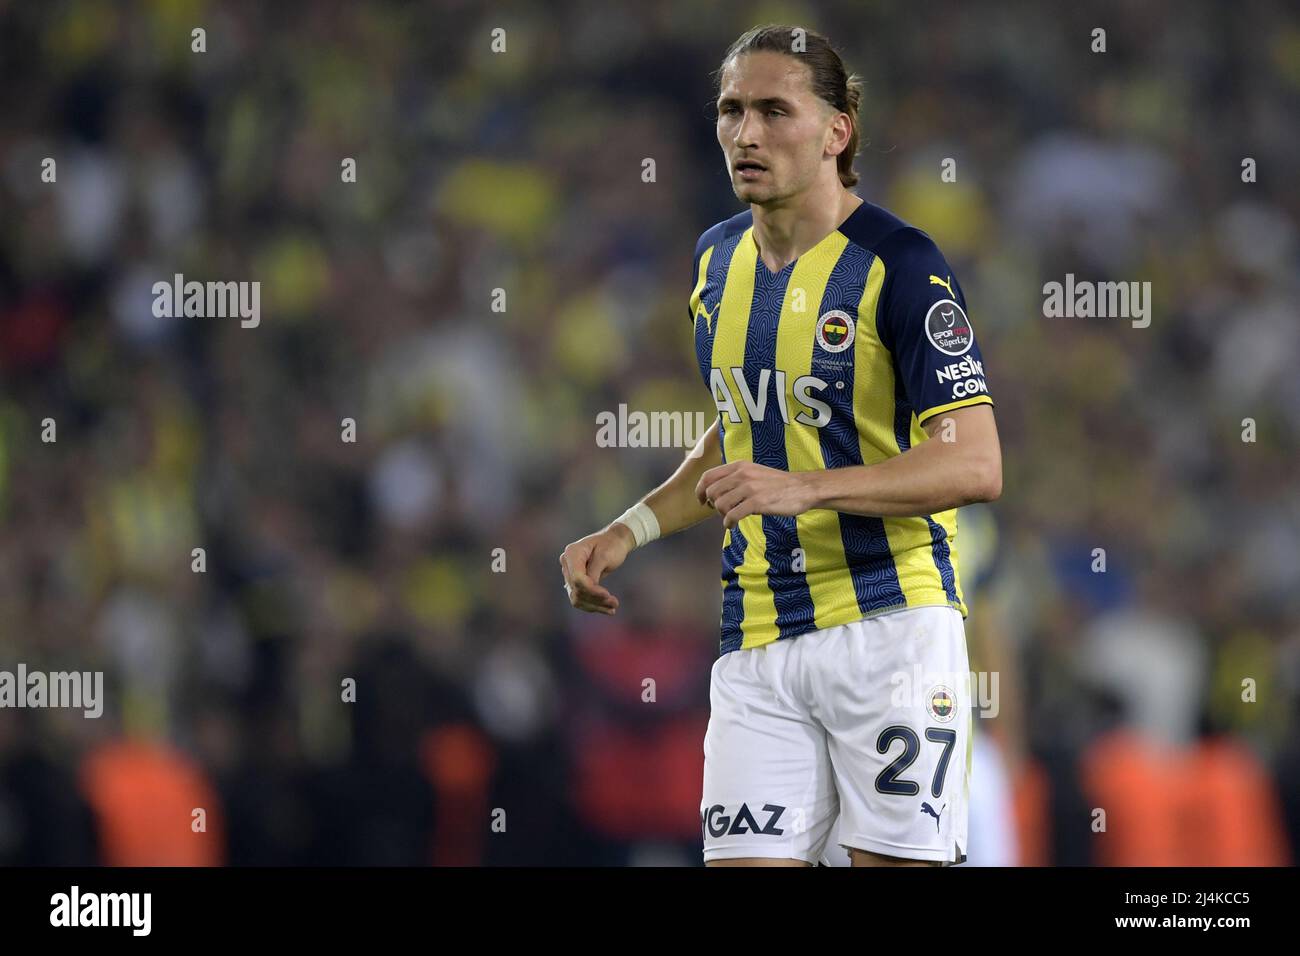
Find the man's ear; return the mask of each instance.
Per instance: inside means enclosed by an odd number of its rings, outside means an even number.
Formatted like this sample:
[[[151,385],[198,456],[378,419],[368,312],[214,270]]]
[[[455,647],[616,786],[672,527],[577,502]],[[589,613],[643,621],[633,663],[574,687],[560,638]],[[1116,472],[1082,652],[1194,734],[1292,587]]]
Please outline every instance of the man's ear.
[[[834,156],[838,156],[847,146],[849,134],[844,135],[843,142],[839,149],[831,152],[832,147],[836,144],[838,137],[836,128],[839,117],[844,116],[847,120],[847,115],[822,101],[826,112],[826,117],[829,122],[826,139],[824,143],[824,152],[829,152]]]

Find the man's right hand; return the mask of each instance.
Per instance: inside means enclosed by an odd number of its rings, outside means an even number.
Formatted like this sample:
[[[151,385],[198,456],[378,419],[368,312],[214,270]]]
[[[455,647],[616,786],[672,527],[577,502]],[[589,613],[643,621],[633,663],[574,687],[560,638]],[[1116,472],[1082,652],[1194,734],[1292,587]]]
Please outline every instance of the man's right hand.
[[[571,605],[581,610],[613,615],[619,606],[619,600],[599,583],[602,576],[619,568],[636,545],[633,530],[616,520],[602,530],[569,545],[559,557]],[[719,422],[715,419],[670,478],[642,500],[655,511],[660,537],[665,537],[717,515],[712,507],[696,500],[695,489],[704,472],[723,463],[719,433]]]
[[[599,584],[602,576],[618,568],[635,546],[635,539],[631,530],[621,522],[614,522],[607,528],[568,545],[559,558],[571,606],[581,610],[614,615],[620,603],[615,596]]]

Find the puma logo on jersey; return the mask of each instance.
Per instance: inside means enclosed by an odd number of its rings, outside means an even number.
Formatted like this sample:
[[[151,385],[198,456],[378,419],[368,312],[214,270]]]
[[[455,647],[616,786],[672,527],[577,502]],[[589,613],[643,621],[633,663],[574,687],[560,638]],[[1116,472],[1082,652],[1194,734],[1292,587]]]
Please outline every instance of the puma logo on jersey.
[[[712,311],[706,310],[702,301],[701,302],[696,312],[697,319],[701,313],[706,318],[706,322],[710,327],[713,322],[713,316],[717,311],[720,305],[720,303],[714,307]]]
[[[947,281],[932,274],[929,277],[929,281],[931,285],[938,285],[942,286],[948,290],[950,296],[956,297],[950,284],[951,276],[949,276]]]

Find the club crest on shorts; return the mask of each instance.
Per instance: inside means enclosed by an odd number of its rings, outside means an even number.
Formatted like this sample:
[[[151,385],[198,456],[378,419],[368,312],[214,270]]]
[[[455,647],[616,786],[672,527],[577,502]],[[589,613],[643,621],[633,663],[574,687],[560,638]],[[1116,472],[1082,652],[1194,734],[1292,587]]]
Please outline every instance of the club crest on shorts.
[[[846,312],[836,309],[824,313],[818,320],[816,327],[816,342],[825,351],[835,353],[843,351],[851,345],[854,339],[855,325],[853,320]]]
[[[955,699],[951,689],[943,685],[937,685],[932,688],[927,696],[927,709],[933,718],[941,722],[949,722],[955,714]]]

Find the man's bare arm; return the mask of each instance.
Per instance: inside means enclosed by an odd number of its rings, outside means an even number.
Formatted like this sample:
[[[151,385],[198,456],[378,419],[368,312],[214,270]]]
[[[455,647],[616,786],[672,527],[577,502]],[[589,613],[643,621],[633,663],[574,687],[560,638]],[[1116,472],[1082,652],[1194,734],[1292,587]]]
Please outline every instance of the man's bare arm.
[[[636,546],[633,533],[627,525],[615,520],[599,531],[570,544],[559,557],[571,605],[583,610],[614,614],[618,606],[618,599],[599,583],[602,576],[618,568]],[[713,516],[717,512],[698,500],[694,491],[703,473],[723,463],[716,419],[685,459],[668,479],[641,500],[654,512],[662,537],[681,531]]]
[[[996,500],[1001,494],[1002,478],[1000,445],[992,409],[990,405],[977,405],[934,416],[922,426],[931,439],[915,445],[902,454],[870,466],[858,466],[807,473],[814,507],[849,513],[876,516],[914,516],[929,515],[976,502]]]
[[[659,523],[661,536],[666,536],[688,528],[715,515],[715,511],[706,505],[701,505],[695,494],[695,488],[701,475],[709,469],[723,464],[716,418],[691,452],[669,479],[642,499],[654,511]],[[619,528],[626,527],[618,523]]]
[[[711,504],[723,517],[725,527],[733,527],[750,514],[794,516],[816,508],[873,516],[925,516],[974,502],[995,500],[1001,493],[1002,480],[1000,443],[990,405],[971,406],[930,418],[923,427],[931,438],[881,463],[793,473],[741,460],[708,470],[700,479],[696,500]]]

